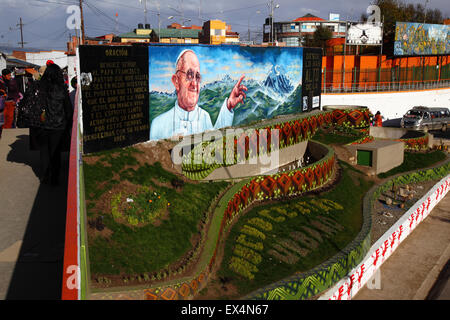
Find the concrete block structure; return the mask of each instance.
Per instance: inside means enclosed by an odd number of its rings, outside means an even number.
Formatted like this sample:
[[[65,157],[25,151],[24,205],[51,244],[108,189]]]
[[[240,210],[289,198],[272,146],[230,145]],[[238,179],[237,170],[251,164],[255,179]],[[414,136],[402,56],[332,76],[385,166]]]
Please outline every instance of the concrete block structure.
[[[357,161],[357,165],[372,167],[375,174],[386,172],[402,164],[404,160],[404,143],[399,141],[385,140],[374,140],[375,141],[366,144],[350,145],[346,147],[352,154]]]

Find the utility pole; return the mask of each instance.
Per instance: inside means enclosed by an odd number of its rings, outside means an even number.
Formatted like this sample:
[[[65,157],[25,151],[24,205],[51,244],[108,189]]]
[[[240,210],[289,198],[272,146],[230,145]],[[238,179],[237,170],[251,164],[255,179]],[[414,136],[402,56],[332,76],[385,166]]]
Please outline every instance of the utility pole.
[[[115,18],[116,16],[115,21],[115,26],[114,30],[116,35],[118,34],[118,14],[116,11]]]
[[[160,42],[160,3],[158,2],[156,2],[156,4],[158,12],[157,14],[158,18],[158,42]]]
[[[82,0],[79,0],[80,11],[81,25],[81,33],[82,43],[80,44],[84,44],[85,42],[85,37],[84,22],[83,13]]]
[[[200,0],[199,9],[198,17],[199,21],[199,25],[201,25],[202,27],[203,23],[201,16],[202,0]]]
[[[27,43],[23,41],[23,26],[22,19],[20,16],[20,23],[16,25],[19,26],[20,26],[21,42],[18,43],[21,44],[22,49],[23,48],[25,43]]]
[[[270,21],[272,25],[272,29],[271,36],[270,42],[273,42],[273,0],[270,0]]]
[[[140,3],[142,3],[142,1],[144,1],[144,24],[147,24],[147,0],[143,0],[139,0]]]
[[[274,1],[272,0],[268,4],[270,7],[271,25],[271,42],[274,42],[274,38],[276,42],[276,33],[274,36],[274,23],[273,19],[274,13],[274,9],[276,9],[280,7],[279,4],[278,4],[274,6]]]

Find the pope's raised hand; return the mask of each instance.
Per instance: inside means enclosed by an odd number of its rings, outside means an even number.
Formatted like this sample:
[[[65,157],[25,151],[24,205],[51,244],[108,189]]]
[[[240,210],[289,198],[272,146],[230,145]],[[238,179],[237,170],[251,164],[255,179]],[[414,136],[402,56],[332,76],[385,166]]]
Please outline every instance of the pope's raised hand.
[[[242,75],[236,84],[233,88],[228,99],[227,106],[230,111],[234,108],[240,103],[244,103],[243,102],[246,97],[246,93],[244,92],[248,90],[246,86],[242,85],[241,84],[242,80],[244,79],[245,75]]]

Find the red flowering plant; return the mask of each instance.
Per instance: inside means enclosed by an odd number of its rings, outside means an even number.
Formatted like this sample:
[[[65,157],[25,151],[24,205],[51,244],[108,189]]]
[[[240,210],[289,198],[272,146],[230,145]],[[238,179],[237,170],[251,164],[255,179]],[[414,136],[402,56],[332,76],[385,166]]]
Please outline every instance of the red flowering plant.
[[[362,112],[358,110],[353,110],[347,114],[347,118],[353,126],[359,126],[361,122],[362,122],[364,118]]]
[[[267,176],[260,184],[261,188],[266,195],[266,196],[271,197],[272,197],[273,194],[276,187],[276,182],[271,176]]]
[[[295,120],[293,125],[292,126],[293,133],[295,141],[295,142],[299,142],[300,140],[301,129],[301,125],[298,120]]]
[[[369,125],[371,116],[372,116],[371,112],[367,109],[364,109],[363,114],[364,120],[367,124],[368,127]]]
[[[277,124],[273,126],[272,125],[271,133],[273,136],[274,137],[278,137],[279,148],[285,147],[284,146],[284,134],[282,129],[281,124]],[[271,142],[270,147],[271,145],[271,151],[274,147],[274,144],[276,140],[272,141],[272,136],[271,138]]]
[[[242,201],[242,203],[244,206],[244,207],[248,205],[249,204],[250,196],[250,191],[247,186],[244,185],[240,192],[240,196]]]
[[[325,124],[330,125],[332,124],[332,112],[328,112],[324,114],[324,120]]]
[[[333,110],[332,115],[333,122],[338,125],[342,125],[347,119],[347,117],[345,113],[341,110],[335,109],[337,110]]]
[[[258,195],[261,190],[261,185],[255,180],[257,179],[253,179],[250,183],[249,187],[250,195],[251,196],[253,200],[257,199]]]
[[[270,135],[270,141],[269,139],[270,145],[270,150],[276,150],[281,147],[282,147],[281,144],[283,140],[282,139],[282,131],[280,125],[277,125],[271,130]],[[279,145],[277,146],[275,146],[275,144],[277,141]],[[272,135],[274,139],[272,142]]]
[[[306,172],[304,172],[304,175],[306,179],[308,185],[308,189],[310,189],[312,188],[315,181],[315,177],[314,172],[311,167],[310,167],[306,169]]]
[[[234,201],[232,200],[231,199],[228,203],[227,208],[225,214],[226,219],[228,220],[232,219],[233,215],[233,214],[235,211]]]
[[[366,135],[368,136],[363,136],[363,137],[351,143],[350,144],[350,145],[363,144],[371,142],[375,139],[374,138],[373,136]]]
[[[237,143],[237,160],[238,162],[243,160],[248,159],[249,153],[249,138],[247,134],[246,133],[242,133],[240,137],[238,138]]]
[[[292,184],[291,178],[286,174],[282,174],[279,178],[278,176],[277,182],[280,187],[281,190],[284,195],[287,195]]]
[[[311,130],[311,136],[314,135],[315,132],[317,128],[317,120],[315,116],[311,116],[309,119],[309,123]]]
[[[304,140],[308,139],[309,133],[309,128],[310,128],[308,120],[305,118],[304,118],[301,123],[301,127],[302,131],[303,139]]]
[[[252,156],[259,155],[259,149],[258,145],[259,141],[259,131],[257,130],[255,130],[252,134],[249,139],[249,149],[250,157]]]
[[[282,129],[283,133],[283,139],[285,146],[291,145],[290,144],[290,140],[292,136],[292,128],[288,121],[286,124],[285,122]]]
[[[322,184],[323,180],[323,171],[322,164],[320,163],[316,165],[314,169],[315,178],[316,182],[316,186],[318,186]]]
[[[240,211],[242,202],[241,203],[241,198],[239,193],[236,193],[233,199],[233,201],[236,215]]]
[[[292,181],[296,187],[299,192],[303,191],[305,184],[305,178],[303,174],[298,169],[291,178]]]
[[[259,153],[268,153],[270,150],[270,143],[271,139],[270,134],[270,128],[263,128],[265,129],[260,129],[258,133],[259,143],[259,148],[261,149],[258,149]]]
[[[317,116],[318,125],[321,127],[324,125],[325,121],[323,114],[322,113]]]

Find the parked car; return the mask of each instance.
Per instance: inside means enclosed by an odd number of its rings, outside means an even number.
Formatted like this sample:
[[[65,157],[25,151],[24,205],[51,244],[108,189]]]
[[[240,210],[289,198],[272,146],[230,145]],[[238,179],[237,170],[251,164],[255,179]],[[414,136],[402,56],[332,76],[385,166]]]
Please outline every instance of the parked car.
[[[422,130],[427,133],[430,130],[439,130],[446,131],[450,124],[450,112],[448,108],[433,108],[421,106],[416,106],[411,109],[405,114],[401,120],[400,124],[402,128],[408,128],[416,130]]]

